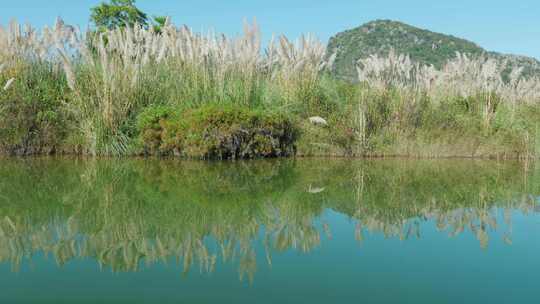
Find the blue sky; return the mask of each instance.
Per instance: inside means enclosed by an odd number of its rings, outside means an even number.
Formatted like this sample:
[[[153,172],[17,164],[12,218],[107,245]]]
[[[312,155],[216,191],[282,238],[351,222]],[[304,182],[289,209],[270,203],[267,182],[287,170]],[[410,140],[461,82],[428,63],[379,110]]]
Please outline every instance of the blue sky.
[[[272,33],[283,34],[294,38],[303,33],[312,33],[325,41],[335,33],[375,19],[393,19],[409,23],[416,26],[465,38],[473,41],[489,50],[540,57],[540,0],[516,0],[512,1],[486,0],[391,0],[336,0],[332,1],[312,0],[138,0],[137,3],[140,8],[152,15],[170,15],[175,23],[184,23],[196,30],[214,29],[219,32],[234,34],[240,32],[243,19],[256,17],[262,28],[265,38],[269,39]],[[38,26],[52,23],[56,16],[61,16],[66,22],[84,27],[89,24],[89,8],[101,2],[100,0],[0,0],[0,23],[5,24],[12,18]]]

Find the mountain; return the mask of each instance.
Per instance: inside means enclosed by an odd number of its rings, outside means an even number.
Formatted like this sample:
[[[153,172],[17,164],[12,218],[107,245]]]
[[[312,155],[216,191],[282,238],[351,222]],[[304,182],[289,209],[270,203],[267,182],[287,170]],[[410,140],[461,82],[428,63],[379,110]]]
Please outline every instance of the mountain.
[[[401,22],[388,20],[377,20],[365,24],[359,27],[339,33],[331,38],[328,45],[328,54],[336,54],[334,69],[335,75],[343,79],[356,80],[356,62],[373,54],[384,56],[392,49],[399,54],[408,54],[413,61],[423,64],[432,65],[440,69],[447,61],[455,57],[456,52],[477,56],[483,55],[492,57],[501,61],[508,61],[511,66],[524,66],[524,75],[540,75],[540,62],[534,58],[522,56],[502,54],[494,52],[489,52],[476,44],[467,40],[418,28]]]

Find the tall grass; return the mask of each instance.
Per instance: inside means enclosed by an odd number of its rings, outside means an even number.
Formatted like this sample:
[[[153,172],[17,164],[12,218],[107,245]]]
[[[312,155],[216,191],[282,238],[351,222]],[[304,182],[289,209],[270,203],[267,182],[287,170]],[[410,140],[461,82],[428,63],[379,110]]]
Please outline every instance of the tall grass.
[[[53,152],[63,139],[68,123],[67,117],[63,115],[63,106],[68,99],[68,94],[66,82],[56,50],[56,46],[70,43],[69,28],[58,25],[53,28],[44,28],[40,34],[30,26],[21,26],[15,22],[11,22],[7,28],[0,27],[0,83],[4,84],[0,94],[0,151],[21,154],[46,153]]]
[[[0,95],[0,116],[4,122],[0,136],[0,149],[11,153],[24,154],[52,152],[67,152],[97,155],[124,155],[138,152],[138,138],[142,131],[136,127],[137,117],[149,107],[166,106],[180,112],[209,105],[218,106],[225,105],[271,112],[280,111],[294,116],[303,134],[297,144],[299,154],[446,156],[535,157],[537,152],[536,122],[539,117],[540,79],[520,77],[522,68],[509,69],[510,64],[486,58],[473,58],[460,54],[441,70],[413,63],[407,56],[391,53],[386,59],[375,56],[358,61],[359,83],[346,83],[333,78],[330,72],[334,56],[326,53],[326,47],[312,36],[302,36],[295,43],[283,36],[274,38],[264,47],[257,23],[245,24],[243,34],[231,38],[214,32],[196,33],[186,27],[176,27],[168,20],[160,32],[138,26],[85,33],[58,20],[54,26],[40,31],[13,22],[6,28],[0,27],[0,83],[3,89]],[[310,124],[309,117],[320,116],[329,122],[326,126]]]
[[[378,140],[388,140],[392,142],[389,153],[425,156],[477,156],[532,157],[536,154],[538,135],[537,129],[538,107],[540,100],[540,78],[525,78],[521,76],[522,68],[509,69],[508,62],[498,62],[491,58],[476,57],[471,59],[467,55],[458,53],[455,59],[448,62],[441,70],[413,63],[408,56],[395,54],[391,52],[388,57],[382,58],[375,56],[359,61],[357,68],[360,81],[366,86],[359,105],[358,116],[361,125],[359,129],[365,138],[375,131],[379,136]]]
[[[279,107],[294,102],[315,83],[320,71],[325,66],[323,45],[310,37],[302,37],[295,45],[282,36],[278,45],[272,43],[262,52],[260,32],[256,24],[250,25],[246,23],[243,36],[231,38],[211,33],[205,35],[193,33],[188,27],[177,28],[168,21],[160,33],[139,26],[83,36],[74,32],[72,38],[76,42],[75,51],[59,48],[67,78],[73,93],[72,109],[81,125],[83,141],[91,154],[126,154],[133,132],[130,127],[136,114],[144,107],[154,104],[168,104],[183,108],[197,107],[210,103],[231,103],[249,107]],[[76,55],[69,56],[70,51]]]

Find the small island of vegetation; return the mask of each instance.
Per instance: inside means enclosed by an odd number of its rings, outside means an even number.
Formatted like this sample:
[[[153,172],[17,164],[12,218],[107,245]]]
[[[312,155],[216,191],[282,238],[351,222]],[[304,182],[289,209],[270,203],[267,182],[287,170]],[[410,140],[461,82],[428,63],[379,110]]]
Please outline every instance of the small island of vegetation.
[[[327,46],[311,36],[302,36],[295,43],[283,36],[262,45],[260,31],[255,23],[245,25],[244,34],[238,37],[196,33],[186,27],[175,27],[169,18],[149,16],[137,8],[133,0],[114,0],[91,10],[95,26],[85,33],[59,20],[52,28],[46,27],[40,31],[14,22],[0,29],[0,153],[15,155],[54,154],[99,155],[152,155],[210,159],[229,159],[286,156],[378,156],[536,158],[540,150],[538,123],[540,116],[540,79],[531,67],[520,65],[521,61],[486,53],[467,41],[447,39],[430,32],[430,53],[424,53],[420,47],[406,43],[406,50],[389,48],[382,54],[366,54],[362,59],[342,53],[351,44],[340,35]],[[383,21],[368,24],[359,33],[396,36],[395,27],[411,31],[402,24]],[[423,32],[414,30],[414,38],[418,43]],[[345,70],[348,77],[339,77],[338,69]],[[378,41],[363,37],[362,44]],[[438,49],[443,52],[444,60],[436,56]],[[355,59],[345,69],[346,58]],[[435,45],[435,37],[442,45]]]

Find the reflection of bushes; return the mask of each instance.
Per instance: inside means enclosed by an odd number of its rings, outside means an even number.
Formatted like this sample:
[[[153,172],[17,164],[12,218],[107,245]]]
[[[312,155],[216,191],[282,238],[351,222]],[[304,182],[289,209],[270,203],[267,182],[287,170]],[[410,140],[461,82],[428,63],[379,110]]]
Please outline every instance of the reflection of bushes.
[[[239,262],[241,275],[251,279],[255,270],[257,253],[254,246],[256,240],[260,240],[266,250],[267,260],[271,262],[273,251],[297,250],[308,252],[321,244],[321,231],[332,228],[318,223],[324,209],[329,208],[358,221],[356,237],[361,240],[364,232],[382,232],[385,236],[406,239],[420,234],[420,222],[428,220],[436,222],[438,228],[455,236],[468,229],[478,237],[481,246],[487,246],[488,231],[497,229],[495,213],[498,208],[532,210],[536,202],[527,194],[539,192],[536,173],[528,173],[508,164],[444,161],[420,161],[399,163],[395,161],[331,161],[325,160],[282,160],[226,163],[186,162],[174,160],[146,161],[131,160],[122,162],[111,160],[91,161],[53,160],[0,161],[0,260],[10,262],[15,267],[37,250],[52,254],[60,265],[78,257],[89,257],[116,271],[135,271],[144,263],[150,264],[175,258],[182,263],[186,272],[196,263],[202,271],[212,271],[218,260]],[[511,235],[504,235],[505,241],[511,242]],[[311,193],[309,189],[321,189]]]
[[[344,183],[346,188],[356,189],[355,195],[356,205],[338,204],[334,208],[358,220],[356,235],[360,240],[364,231],[383,233],[387,237],[398,237],[402,239],[419,235],[420,221],[435,221],[438,230],[447,231],[451,235],[457,235],[467,229],[479,239],[482,247],[487,247],[487,231],[490,229],[497,230],[496,215],[498,209],[511,209],[530,210],[536,201],[526,193],[538,193],[538,186],[526,180],[529,175],[517,167],[490,162],[420,161],[376,161],[371,164],[359,167]],[[506,243],[510,241],[510,235],[504,235]]]

